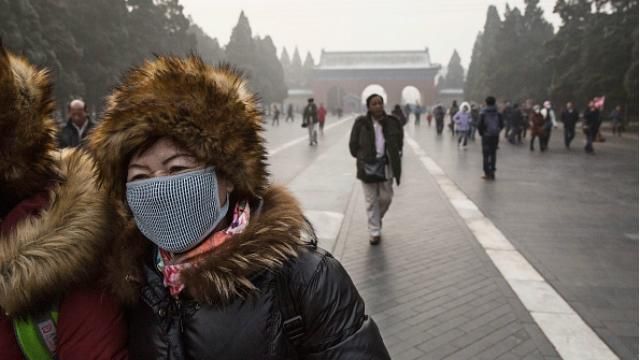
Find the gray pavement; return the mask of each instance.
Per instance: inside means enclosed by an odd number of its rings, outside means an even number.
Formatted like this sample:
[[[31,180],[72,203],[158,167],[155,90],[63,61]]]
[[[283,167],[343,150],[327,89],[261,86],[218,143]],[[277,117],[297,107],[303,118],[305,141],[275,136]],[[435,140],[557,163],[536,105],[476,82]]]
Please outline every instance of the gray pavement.
[[[497,182],[485,183],[479,179],[482,169],[480,141],[470,143],[468,151],[459,151],[448,133],[439,138],[434,129],[424,125],[420,127],[409,126],[408,130],[429,154],[470,198],[515,245],[543,276],[614,351],[621,359],[638,359],[638,140],[628,137],[620,138],[605,134],[607,142],[595,144],[596,156],[586,155],[582,149],[585,140],[580,133],[574,141],[572,150],[566,151],[562,143],[562,129],[554,129],[548,153],[530,152],[527,145],[515,146],[501,140],[497,166]]]
[[[361,185],[355,179],[354,161],[348,155],[347,138],[352,122],[348,121],[326,132],[318,147],[309,147],[305,141],[274,154],[270,160],[274,181],[289,184],[318,228],[329,228],[320,243],[342,260],[365,300],[368,311],[378,323],[394,359],[555,359],[559,355],[491,261],[436,183],[412,152],[406,149],[403,164],[403,184],[398,188],[385,222],[382,245],[375,247],[369,246]],[[519,249],[537,269],[621,358],[637,358],[637,301],[638,297],[637,246],[637,142],[624,139],[596,147],[597,155],[590,158],[577,150],[567,154],[553,141],[551,152],[543,155],[501,145],[498,161],[498,182],[487,184],[481,183],[479,147],[473,145],[467,152],[458,152],[448,135],[440,139],[424,124],[422,128],[407,130],[437,163]],[[305,134],[298,122],[268,129],[266,136],[271,149]],[[594,191],[591,183],[607,183]],[[611,173],[621,174],[612,180]]]

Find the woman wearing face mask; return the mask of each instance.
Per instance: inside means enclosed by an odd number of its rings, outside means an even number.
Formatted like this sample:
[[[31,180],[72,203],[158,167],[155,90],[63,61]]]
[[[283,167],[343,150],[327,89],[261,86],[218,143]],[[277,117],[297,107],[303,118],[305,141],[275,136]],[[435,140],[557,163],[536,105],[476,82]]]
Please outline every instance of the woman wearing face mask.
[[[398,120],[394,117],[386,114],[384,110],[384,102],[382,96],[375,93],[366,98],[367,114],[359,117],[355,121],[351,131],[349,146],[351,155],[356,158],[357,178],[362,181],[365,198],[368,218],[369,240],[371,245],[376,245],[380,243],[381,239],[382,219],[389,207],[393,196],[393,178],[399,186],[401,171],[401,156],[403,144],[403,130]]]
[[[262,125],[256,98],[248,91],[244,80],[230,68],[212,68],[196,57],[185,58],[159,57],[128,73],[109,99],[105,116],[91,136],[90,145],[103,175],[104,183],[115,197],[122,200],[128,210],[128,225],[119,240],[120,253],[109,260],[112,287],[130,307],[129,318],[131,358],[139,359],[389,359],[376,324],[364,313],[364,304],[347,273],[331,255],[315,246],[315,235],[296,201],[285,189],[269,185]]]

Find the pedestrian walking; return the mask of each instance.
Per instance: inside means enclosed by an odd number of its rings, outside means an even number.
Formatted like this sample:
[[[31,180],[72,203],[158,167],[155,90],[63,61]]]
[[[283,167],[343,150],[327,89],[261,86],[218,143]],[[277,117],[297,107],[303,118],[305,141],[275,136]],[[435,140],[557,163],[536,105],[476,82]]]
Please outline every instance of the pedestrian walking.
[[[534,144],[536,138],[538,139],[540,151],[544,151],[544,142],[543,138],[544,134],[545,119],[541,112],[541,107],[537,104],[533,106],[533,110],[529,116],[530,138],[530,151],[535,151]]]
[[[454,131],[454,117],[459,110],[459,108],[456,100],[453,100],[451,107],[449,109],[449,113],[450,119],[449,126],[452,136],[455,134]]]
[[[622,107],[619,105],[611,112],[609,117],[611,122],[613,135],[616,135],[616,133],[620,136],[622,135],[623,121]]]
[[[544,120],[543,132],[541,138],[541,151],[547,151],[552,131],[552,128],[557,128],[555,112],[551,106],[551,102],[547,100],[543,102],[543,107],[541,110],[541,115],[543,116]]]
[[[325,108],[323,103],[321,103],[320,106],[317,111],[319,128],[321,134],[323,134],[323,131],[325,123],[327,112],[326,108]]]
[[[419,125],[420,123],[420,116],[422,110],[420,105],[417,101],[414,107],[415,125]]]
[[[77,99],[73,99],[68,105],[68,120],[66,125],[59,133],[58,141],[61,148],[72,147],[77,147],[82,145],[83,141],[93,128],[94,124],[90,119],[87,112],[87,107],[84,101]]]
[[[392,115],[397,118],[401,125],[404,126],[405,126],[407,122],[407,118],[405,117],[404,113],[401,108],[399,104],[396,104],[394,107],[393,111],[392,109]]]
[[[585,133],[586,137],[585,152],[589,154],[594,154],[593,142],[596,141],[600,125],[600,112],[594,100],[588,102],[588,107],[585,111],[583,116],[584,118],[584,122],[583,129]]]
[[[404,107],[405,118],[406,117],[408,121],[412,112],[411,105],[408,103],[406,103]]]
[[[482,145],[483,165],[484,175],[481,177],[486,180],[495,180],[496,164],[496,156],[500,132],[504,126],[502,115],[497,110],[495,103],[496,99],[492,96],[490,96],[485,99],[486,106],[481,113],[478,127],[478,131],[482,139]]]
[[[467,147],[467,142],[471,120],[470,108],[467,102],[461,104],[461,110],[454,116],[455,128],[456,132],[458,135],[458,148],[462,147],[465,151]]]
[[[294,112],[293,105],[291,104],[289,104],[287,108],[286,119],[285,117],[285,122],[288,122],[289,120],[292,122],[294,122]]]
[[[273,106],[273,111],[272,126],[277,125],[279,125],[280,110],[278,106],[276,105]]]
[[[509,140],[509,136],[511,131],[512,124],[511,126],[512,121],[513,109],[510,101],[506,101],[504,104],[504,107],[502,112],[502,116],[504,120],[505,125],[504,132],[504,138]]]
[[[437,104],[439,105],[436,105],[433,111],[435,120],[436,122],[436,126],[437,134],[440,135],[442,134],[444,126],[445,111],[443,106],[441,104]]]
[[[129,348],[133,359],[390,359],[375,322],[366,313],[362,298],[342,265],[327,252],[317,247],[316,235],[293,195],[283,187],[270,185],[266,161],[268,152],[260,124],[261,118],[256,99],[241,76],[229,68],[209,66],[196,56],[187,58],[159,57],[131,71],[108,99],[107,112],[89,141],[103,175],[103,184],[125,209],[127,225],[120,236],[110,284],[129,305]]]
[[[579,119],[579,114],[574,108],[573,102],[568,102],[565,109],[561,112],[561,121],[563,122],[564,142],[566,149],[570,149],[571,142],[572,142],[575,136],[575,127]]]
[[[304,109],[303,114],[303,127],[307,127],[309,138],[309,145],[317,145],[317,133],[314,126],[318,123],[318,117],[317,108],[314,102],[314,98],[309,98],[308,103]]]
[[[393,195],[393,178],[399,186],[401,171],[401,153],[403,146],[403,130],[397,119],[385,113],[383,98],[377,94],[372,94],[366,100],[367,114],[357,117],[351,130],[349,146],[351,155],[356,158],[357,178],[361,180],[365,196],[368,219],[368,226],[371,245],[377,245],[381,240],[382,220],[391,203]]]
[[[470,111],[472,120],[470,126],[470,134],[469,136],[472,141],[475,141],[475,136],[480,116],[480,111],[478,107],[475,103],[471,103],[471,109]]]
[[[523,114],[518,103],[515,103],[512,108],[511,117],[510,124],[511,122],[511,130],[509,136],[509,142],[512,144],[522,144],[522,129],[525,123],[524,119]]]
[[[0,189],[0,342],[0,360],[41,359],[127,359],[127,329],[123,311],[111,293],[98,285],[105,279],[104,256],[111,252],[115,229],[122,227],[108,192],[100,186],[93,159],[83,150],[78,148],[59,150],[58,128],[53,120],[55,104],[52,94],[53,85],[47,72],[36,68],[25,59],[13,55],[0,45],[0,130]]]

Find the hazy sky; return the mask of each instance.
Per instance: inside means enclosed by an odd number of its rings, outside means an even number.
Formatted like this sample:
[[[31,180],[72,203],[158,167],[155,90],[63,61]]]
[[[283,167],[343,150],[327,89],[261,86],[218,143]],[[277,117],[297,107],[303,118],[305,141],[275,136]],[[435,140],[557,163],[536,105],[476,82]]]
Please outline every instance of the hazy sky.
[[[303,61],[307,51],[311,52],[317,64],[321,50],[419,50],[429,47],[432,62],[446,66],[454,49],[458,49],[464,68],[468,67],[475,36],[483,28],[487,7],[493,3],[502,17],[506,2],[523,10],[525,0],[384,0],[306,0],[236,0],[230,1],[180,0],[186,13],[212,37],[216,37],[222,46],[228,44],[232,28],[236,25],[241,9],[247,15],[254,35],[270,35],[278,49],[278,56],[284,45],[292,56],[294,47],[298,46]],[[546,18],[558,29],[560,18],[552,13],[556,0],[540,0]]]

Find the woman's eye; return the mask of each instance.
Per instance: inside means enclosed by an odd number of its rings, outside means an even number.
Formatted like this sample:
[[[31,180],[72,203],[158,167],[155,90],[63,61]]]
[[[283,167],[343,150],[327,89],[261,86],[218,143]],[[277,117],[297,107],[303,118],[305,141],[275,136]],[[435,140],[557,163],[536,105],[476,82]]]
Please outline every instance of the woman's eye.
[[[181,166],[174,166],[169,169],[170,174],[175,174],[183,172],[189,169],[189,168]]]
[[[140,180],[142,180],[148,178],[148,176],[142,174],[138,174],[128,179],[129,182]]]

